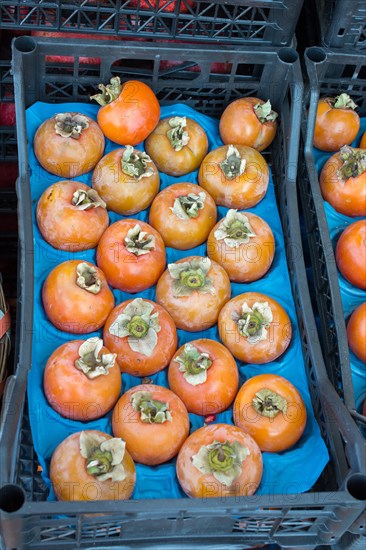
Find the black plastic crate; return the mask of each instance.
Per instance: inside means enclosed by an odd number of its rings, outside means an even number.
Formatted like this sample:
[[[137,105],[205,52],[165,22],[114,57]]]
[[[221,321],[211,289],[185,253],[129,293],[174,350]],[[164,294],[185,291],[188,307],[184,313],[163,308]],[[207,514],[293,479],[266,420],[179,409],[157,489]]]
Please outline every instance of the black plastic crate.
[[[320,323],[321,339],[325,364],[331,382],[360,426],[366,426],[366,418],[357,411],[351,374],[349,349],[347,339],[344,309],[343,310],[334,252],[324,208],[324,202],[321,194],[318,175],[313,156],[313,138],[317,105],[320,96],[334,96],[346,91],[356,101],[359,107],[357,111],[361,116],[366,116],[366,59],[364,55],[335,51],[314,47],[306,50],[305,59],[309,78],[308,117],[304,108],[302,124],[302,143],[300,147],[301,160],[299,165],[300,171],[298,180],[306,231],[306,239],[308,243]]]
[[[353,49],[365,53],[366,51],[366,4],[364,0],[317,0],[316,4],[318,11],[323,44],[330,48],[338,48]]]
[[[292,40],[303,0],[228,0],[224,2],[218,0],[70,0],[65,2],[38,0],[25,0],[9,1],[3,0],[0,4],[0,28],[51,31],[67,31],[116,35],[123,37],[134,37],[183,40],[233,44],[289,45]]]
[[[17,185],[19,204],[20,265],[17,369],[6,394],[0,442],[0,519],[5,549],[69,549],[95,547],[192,549],[199,547],[239,549],[268,542],[294,548],[314,548],[320,544],[333,545],[345,534],[352,539],[362,532],[363,496],[366,484],[366,477],[363,473],[364,450],[362,437],[327,377],[317,337],[303,260],[296,189],[297,160],[302,98],[302,82],[299,62],[295,51],[288,48],[278,50],[203,47],[199,50],[163,44],[136,43],[131,51],[130,45],[82,44],[72,39],[67,42],[21,37],[13,42],[20,175]],[[111,69],[124,80],[134,77],[151,84],[163,106],[178,100],[212,116],[219,116],[226,105],[235,98],[245,95],[268,97],[281,115],[278,134],[266,157],[271,164],[286,244],[289,268],[313,407],[331,458],[312,493],[255,496],[238,499],[211,499],[207,502],[196,499],[84,502],[46,502],[47,492],[37,468],[26,409],[26,383],[31,361],[33,305],[33,240],[24,109],[38,100],[52,102],[87,101],[91,91],[99,81],[106,81],[111,76]],[[99,56],[103,60],[99,68],[80,68],[77,58],[72,66],[62,67],[46,62],[46,55],[56,55],[62,45],[64,55]],[[232,63],[231,75],[210,74],[212,61]],[[159,68],[163,60],[173,60],[181,63],[168,71]],[[187,70],[187,62],[200,65],[200,75]],[[122,57],[123,64],[112,65]]]

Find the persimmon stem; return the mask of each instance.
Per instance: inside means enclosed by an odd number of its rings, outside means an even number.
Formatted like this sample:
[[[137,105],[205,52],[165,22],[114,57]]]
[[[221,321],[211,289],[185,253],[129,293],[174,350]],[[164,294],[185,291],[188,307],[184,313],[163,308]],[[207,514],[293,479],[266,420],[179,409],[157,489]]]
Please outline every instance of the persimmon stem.
[[[121,93],[122,87],[121,82],[119,76],[110,78],[110,83],[105,86],[103,83],[99,84],[98,89],[102,92],[89,97],[92,100],[94,100],[102,106],[105,106],[111,103],[117,99]]]
[[[253,407],[259,414],[268,418],[274,418],[281,412],[285,413],[287,411],[287,407],[288,403],[286,399],[275,392],[266,388],[261,389],[263,390],[258,391],[252,401]]]
[[[78,140],[82,134],[83,130],[87,129],[89,126],[88,118],[86,116],[76,113],[61,113],[55,115],[55,123],[54,127],[56,134],[57,134],[63,137],[69,137]]]
[[[86,465],[87,472],[91,475],[98,475],[107,473],[111,470],[113,457],[111,451],[106,451],[102,452],[100,448],[96,448],[91,454],[87,461],[87,467]]]
[[[144,337],[147,333],[149,329],[149,325],[142,317],[138,316],[134,316],[128,324],[127,327],[131,335],[132,335],[137,338],[141,338]]]
[[[343,146],[339,153],[339,157],[343,162],[342,166],[338,169],[337,173],[340,178],[345,181],[351,177],[355,178],[363,174],[366,170],[366,151],[361,149],[357,150],[349,146]]]
[[[329,100],[328,101],[332,108],[341,109],[347,109],[354,110],[358,107],[357,105],[348,94],[344,93],[343,93],[338,96],[334,98],[329,98]]]
[[[232,145],[229,145],[226,155],[226,159],[219,164],[222,171],[227,179],[231,180],[242,175],[244,173],[246,165],[246,159],[242,158],[237,148]]]

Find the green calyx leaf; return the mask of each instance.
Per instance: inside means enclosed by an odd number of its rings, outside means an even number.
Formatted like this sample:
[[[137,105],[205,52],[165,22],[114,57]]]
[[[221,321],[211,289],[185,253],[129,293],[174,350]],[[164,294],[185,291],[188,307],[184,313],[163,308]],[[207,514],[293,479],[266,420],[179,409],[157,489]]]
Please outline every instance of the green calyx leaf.
[[[76,269],[77,275],[76,284],[81,288],[93,294],[98,294],[101,289],[101,281],[98,275],[96,268],[84,262],[78,264]]]
[[[102,84],[102,83],[98,85],[98,88],[101,92],[90,97],[90,100],[95,100],[100,106],[105,106],[111,103],[116,100],[119,96],[121,92],[122,88],[121,82],[119,76],[110,78],[110,84],[106,85]]]
[[[203,209],[206,198],[206,194],[203,192],[196,194],[190,193],[186,195],[179,197],[175,199],[174,206],[169,209],[180,219],[185,220],[193,218],[197,218],[199,215],[199,210]]]
[[[148,166],[149,163],[152,163],[151,158],[144,152],[136,150],[131,146],[127,145],[122,157],[121,163],[122,167],[122,172],[138,181],[145,177],[150,177],[154,172],[153,168]]]
[[[131,349],[137,353],[140,353],[146,356],[151,356],[158,342],[158,338],[157,334],[160,332],[161,328],[159,324],[159,312],[152,314],[154,306],[141,298],[137,298],[130,303],[111,325],[109,329],[110,334],[119,338],[128,337],[128,343]]]
[[[145,423],[163,423],[167,421],[172,421],[172,417],[169,408],[169,404],[157,400],[153,400],[151,392],[145,391],[139,391],[134,393],[131,399],[133,408],[140,413],[141,421]]]
[[[110,369],[114,366],[117,355],[115,354],[100,354],[103,347],[103,340],[97,337],[92,337],[85,341],[79,348],[79,357],[75,362],[75,367],[79,370],[84,373],[87,378],[92,379],[102,375],[108,375]]]
[[[235,480],[239,477],[242,471],[242,464],[245,459],[250,453],[248,449],[237,441],[221,443],[223,442],[214,441],[211,445],[202,446],[197,454],[192,456],[192,463],[201,473],[213,475],[219,482],[226,486],[230,487]]]
[[[362,149],[358,150],[346,145],[341,148],[339,153],[339,157],[343,162],[342,166],[337,170],[337,175],[341,180],[345,181],[350,178],[355,178],[363,174],[366,170],[366,150]]]
[[[173,292],[174,296],[189,296],[196,291],[203,294],[215,294],[215,289],[211,279],[206,276],[211,266],[211,261],[207,258],[198,258],[188,261],[179,263],[169,264],[168,269],[171,276],[174,279],[173,284]]]
[[[207,353],[200,353],[196,347],[188,343],[184,346],[183,352],[175,358],[175,361],[180,364],[179,369],[188,383],[194,386],[204,383],[207,379],[207,371],[213,363]]]
[[[233,145],[229,145],[227,151],[225,160],[219,164],[222,171],[227,179],[231,180],[242,175],[244,173],[246,165],[246,160],[241,158],[239,151]]]
[[[189,143],[190,137],[186,129],[187,124],[186,117],[177,117],[170,118],[168,122],[171,129],[167,132],[167,136],[172,146],[175,151],[179,151],[185,146]]]
[[[250,344],[255,344],[260,341],[268,339],[268,334],[267,330],[273,320],[272,310],[271,309],[267,302],[257,302],[250,308],[245,301],[242,306],[242,312],[240,316],[233,315],[233,320],[237,323],[239,334],[247,339]]]
[[[271,390],[264,388],[262,390],[258,391],[252,401],[253,406],[256,411],[263,416],[270,418],[275,418],[279,412],[287,413],[287,403],[286,399]]]
[[[338,96],[332,99],[330,99],[330,103],[333,108],[348,109],[354,110],[358,107],[357,105],[347,93],[343,93]]]
[[[96,190],[92,189],[85,190],[79,189],[73,194],[72,203],[79,210],[88,210],[94,208],[100,207],[106,209],[106,204],[99,195]]]
[[[223,240],[231,248],[236,248],[243,244],[247,244],[251,239],[249,238],[257,236],[251,226],[247,216],[243,213],[237,212],[238,210],[230,209],[218,228],[214,233],[215,238],[218,240]]]
[[[155,250],[155,237],[141,230],[140,224],[136,224],[135,226],[128,231],[126,236],[124,240],[125,244],[127,250],[137,256],[144,255],[149,253],[153,250]]]
[[[125,442],[119,438],[112,438],[108,439],[89,430],[81,432],[79,441],[80,447],[80,453],[82,457],[86,459],[86,469],[88,474],[93,476],[100,481],[105,481],[109,479],[113,481],[123,481],[126,476],[122,463],[125,452]]]
[[[268,101],[262,104],[258,103],[254,108],[255,113],[260,122],[263,123],[271,121],[275,121],[278,117],[278,113],[272,110],[271,104],[269,99]]]
[[[89,122],[87,117],[83,115],[76,113],[62,113],[55,115],[55,123],[54,127],[56,134],[57,134],[63,137],[70,137],[74,139],[79,139],[83,130],[89,128]]]

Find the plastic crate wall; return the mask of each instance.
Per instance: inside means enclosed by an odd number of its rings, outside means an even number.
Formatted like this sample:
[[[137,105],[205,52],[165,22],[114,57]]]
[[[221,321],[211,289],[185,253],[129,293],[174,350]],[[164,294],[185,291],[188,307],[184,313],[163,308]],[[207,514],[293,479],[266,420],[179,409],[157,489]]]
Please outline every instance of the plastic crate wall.
[[[349,93],[359,106],[358,112],[362,116],[366,116],[366,59],[364,55],[333,51],[317,48],[309,48],[305,54],[310,82],[308,102],[310,101],[309,120],[304,109],[302,125],[302,142],[300,146],[299,187],[306,230],[306,239],[308,243],[320,321],[321,341],[325,363],[329,377],[334,387],[356,419],[360,424],[365,425],[365,418],[355,410],[355,401],[351,376],[349,351],[335,259],[319,185],[319,181],[312,153],[312,136],[315,120],[317,102],[320,96],[335,96],[342,92]]]
[[[80,67],[77,57],[72,67],[46,62],[45,56],[58,53],[61,41],[19,39],[14,44],[14,67],[17,84],[17,114],[21,168],[18,184],[20,232],[21,237],[19,365],[8,395],[0,444],[0,509],[4,510],[5,498],[11,496],[13,508],[0,516],[6,549],[14,547],[46,550],[84,548],[89,546],[138,548],[155,545],[164,536],[164,548],[187,549],[209,544],[211,548],[236,548],[273,541],[284,547],[314,547],[320,544],[334,544],[346,532],[353,529],[363,509],[354,483],[363,487],[364,477],[359,473],[362,461],[361,438],[352,421],[327,379],[319,347],[313,337],[314,325],[302,256],[295,185],[302,96],[301,74],[296,54],[292,49],[254,51],[250,49],[202,48],[198,51],[164,44],[137,44],[132,53],[128,47],[97,44],[81,44],[71,40],[63,46],[65,55],[78,51],[78,55],[102,56],[100,67]],[[196,499],[124,502],[84,503],[45,503],[46,493],[39,476],[24,406],[27,372],[31,361],[33,264],[29,259],[32,250],[29,208],[29,182],[27,178],[24,109],[36,100],[55,101],[86,100],[99,82],[109,80],[111,67],[114,74],[120,74],[123,80],[135,77],[150,83],[163,105],[181,101],[205,113],[218,116],[231,100],[244,95],[270,97],[274,107],[282,112],[278,136],[267,159],[271,162],[285,234],[289,246],[288,254],[293,285],[314,407],[332,458],[331,464],[320,480],[316,493],[254,496],[243,499],[210,499],[209,503]],[[231,75],[210,74],[212,60],[232,63]],[[181,64],[167,71],[160,68],[161,60],[178,60]],[[199,75],[186,69],[192,60],[201,67]],[[125,60],[121,64],[114,64],[118,55]],[[274,72],[279,85],[273,86]]]
[[[316,0],[316,4],[319,16],[323,44],[330,48],[343,48],[356,50],[365,53],[366,49],[366,4],[364,0]]]
[[[25,0],[9,1],[3,0],[0,5],[0,28],[51,31],[66,31],[115,35],[126,37],[136,37],[210,42],[214,43],[270,45],[288,45],[292,40],[303,0],[228,0],[224,2],[218,0],[70,0],[65,2],[38,0]]]

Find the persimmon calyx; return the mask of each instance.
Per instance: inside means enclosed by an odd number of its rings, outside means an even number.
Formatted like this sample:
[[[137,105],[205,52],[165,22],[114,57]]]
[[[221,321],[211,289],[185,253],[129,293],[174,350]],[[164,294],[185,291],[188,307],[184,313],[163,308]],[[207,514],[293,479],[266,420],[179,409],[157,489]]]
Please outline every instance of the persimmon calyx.
[[[252,401],[253,406],[256,411],[263,416],[270,418],[275,418],[279,412],[286,413],[288,404],[286,399],[281,396],[275,392],[267,388],[263,388],[262,390],[258,391]]]
[[[125,238],[124,241],[127,251],[132,253],[137,256],[144,255],[149,253],[156,248],[155,245],[155,237],[147,232],[142,231],[140,225],[136,224],[133,228],[129,229]]]
[[[339,154],[339,158],[343,163],[341,167],[337,170],[337,175],[341,180],[345,181],[350,178],[355,178],[366,172],[366,150],[362,149],[358,150],[346,145],[341,148]]]
[[[134,393],[131,399],[132,406],[136,411],[140,413],[140,418],[143,423],[163,423],[167,421],[172,422],[172,417],[169,408],[169,404],[158,400],[154,400],[151,393],[147,391],[139,391]]]
[[[254,111],[259,121],[262,123],[273,121],[275,121],[278,117],[278,113],[273,110],[271,104],[270,100],[266,100],[268,101],[264,103],[259,103],[254,106]]]
[[[71,201],[74,206],[79,210],[88,210],[94,208],[100,207],[106,209],[106,204],[99,195],[96,190],[92,189],[84,190],[79,188],[73,195],[72,201]]]
[[[117,355],[112,353],[106,354],[100,354],[103,347],[103,340],[97,337],[93,337],[86,340],[78,349],[79,357],[75,362],[75,367],[82,372],[87,378],[92,379],[102,375],[108,375],[110,369],[114,366]]]
[[[89,122],[87,117],[83,115],[76,113],[60,113],[55,115],[55,123],[54,127],[56,134],[57,134],[63,137],[70,137],[74,139],[79,139],[83,131],[89,127]]]
[[[233,320],[237,323],[239,334],[247,339],[250,344],[255,344],[262,340],[266,340],[268,336],[268,332],[267,330],[273,320],[272,310],[271,309],[267,302],[255,302],[251,308],[245,301],[242,306],[242,314],[233,314]]]
[[[189,296],[196,291],[203,294],[215,294],[215,289],[212,280],[207,275],[211,267],[211,261],[207,257],[179,263],[168,264],[168,269],[170,274],[173,279],[173,296]]]
[[[98,85],[98,89],[102,92],[91,96],[90,95],[90,100],[95,100],[99,105],[104,106],[108,105],[114,101],[120,96],[122,89],[120,78],[117,76],[111,78],[109,84],[105,85],[102,83]]]
[[[237,441],[221,443],[223,442],[214,441],[213,443],[201,447],[197,454],[192,456],[192,463],[201,473],[213,475],[219,482],[228,487],[241,475],[242,469],[242,463],[250,453],[249,449]]]
[[[230,180],[234,179],[240,176],[244,173],[246,166],[246,160],[241,158],[239,151],[233,145],[229,145],[227,151],[225,160],[218,164],[219,165],[226,178]]]
[[[212,364],[212,361],[207,353],[200,353],[198,349],[191,344],[187,343],[184,347],[183,352],[174,359],[179,365],[179,371],[183,372],[184,377],[188,383],[194,386],[205,383],[207,379],[207,371]]]
[[[152,167],[147,165],[152,162],[151,158],[144,152],[135,150],[132,146],[126,144],[126,148],[122,156],[121,163],[123,173],[134,178],[134,179],[138,181],[145,177],[149,177],[153,175],[154,171]]]
[[[98,434],[92,433],[89,431],[83,431],[80,435],[80,453],[82,457],[86,459],[86,469],[88,474],[93,476],[100,481],[105,481],[109,479],[113,481],[123,481],[126,477],[126,473],[122,464],[125,453],[125,442],[119,438],[114,438],[108,439]]]
[[[98,273],[96,268],[84,262],[78,264],[76,269],[77,275],[76,284],[81,288],[93,294],[98,294],[101,289],[101,280],[98,276]]]
[[[169,119],[168,123],[171,128],[166,134],[172,146],[175,151],[179,151],[190,142],[190,137],[186,129],[187,125],[186,117],[181,117],[177,116]]]
[[[334,98],[330,98],[328,101],[332,108],[347,109],[355,110],[358,106],[347,93],[343,93],[338,96]]]
[[[199,211],[204,208],[206,198],[206,194],[203,192],[199,192],[198,194],[190,193],[186,195],[181,196],[175,199],[174,206],[169,209],[180,219],[185,220],[193,218],[197,218],[199,215]]]
[[[250,240],[251,237],[255,237],[256,235],[251,225],[247,216],[243,213],[239,212],[234,209],[230,209],[218,228],[214,233],[215,238],[218,240],[223,240],[231,248],[236,248],[243,244],[247,244]]]
[[[130,303],[111,325],[109,329],[109,333],[120,338],[128,337],[128,345],[134,352],[142,354],[146,356],[151,356],[158,342],[158,338],[157,334],[160,332],[161,328],[159,324],[159,312],[152,314],[154,306],[141,298],[137,298]]]

